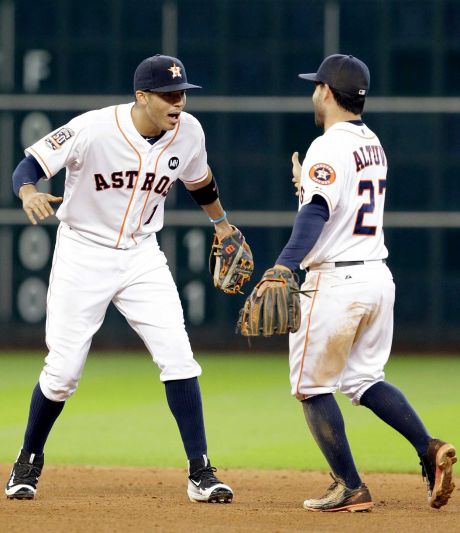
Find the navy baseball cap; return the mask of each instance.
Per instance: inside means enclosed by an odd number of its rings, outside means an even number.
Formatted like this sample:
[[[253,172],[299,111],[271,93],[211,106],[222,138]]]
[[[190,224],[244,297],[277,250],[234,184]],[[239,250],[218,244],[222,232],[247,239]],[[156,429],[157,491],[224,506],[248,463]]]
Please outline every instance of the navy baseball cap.
[[[318,69],[317,73],[299,74],[300,78],[315,82],[325,83],[332,88],[351,96],[366,96],[370,85],[370,73],[368,68],[364,62],[351,55],[334,54],[325,58]]]
[[[202,87],[187,82],[187,78],[184,66],[178,58],[157,54],[142,61],[138,66],[134,74],[134,91],[139,90],[147,92],[171,92],[189,89],[198,89]]]

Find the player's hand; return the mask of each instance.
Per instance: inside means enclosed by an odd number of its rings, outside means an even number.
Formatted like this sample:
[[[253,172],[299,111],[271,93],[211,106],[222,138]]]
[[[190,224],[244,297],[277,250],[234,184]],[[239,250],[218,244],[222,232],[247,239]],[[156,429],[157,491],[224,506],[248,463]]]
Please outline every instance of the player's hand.
[[[295,187],[296,187],[296,196],[299,196],[300,190],[301,184],[300,186],[301,178],[301,165],[298,158],[299,155],[298,152],[294,152],[292,156],[292,172],[293,176],[292,181],[293,182]]]
[[[235,231],[234,227],[230,225],[226,218],[225,220],[220,223],[214,225],[215,232],[220,241],[221,240],[222,240],[230,235],[235,232]]]
[[[50,204],[61,202],[63,198],[54,196],[50,194],[37,192],[34,192],[22,195],[23,205],[23,209],[32,224],[36,226],[37,220],[35,219],[43,220],[54,214],[54,210]]]

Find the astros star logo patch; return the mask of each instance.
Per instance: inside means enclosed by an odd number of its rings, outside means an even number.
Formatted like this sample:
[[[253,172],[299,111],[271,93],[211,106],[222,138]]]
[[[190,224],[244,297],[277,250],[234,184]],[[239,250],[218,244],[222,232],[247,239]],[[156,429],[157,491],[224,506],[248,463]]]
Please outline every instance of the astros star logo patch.
[[[309,177],[315,182],[322,185],[329,185],[333,183],[336,178],[336,174],[334,170],[330,165],[323,163],[319,163],[312,166],[309,171]]]
[[[181,77],[182,77],[181,70],[180,66],[179,68],[175,63],[172,64],[174,65],[167,69],[172,73],[172,78]]]

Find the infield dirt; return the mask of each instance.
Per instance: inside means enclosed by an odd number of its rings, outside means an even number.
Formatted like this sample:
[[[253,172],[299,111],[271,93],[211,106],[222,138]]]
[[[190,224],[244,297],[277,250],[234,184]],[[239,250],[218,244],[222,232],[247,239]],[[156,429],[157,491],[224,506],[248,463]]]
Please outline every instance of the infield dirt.
[[[185,491],[186,481],[186,470],[150,468],[59,467],[46,465],[41,479],[36,499],[32,501],[7,500],[5,496],[0,497],[0,531],[9,533],[24,532],[68,533],[143,532],[280,532],[372,533],[377,532],[440,532],[447,533],[460,531],[460,489],[455,489],[449,504],[439,511],[429,508],[426,502],[426,491],[421,476],[408,474],[367,474],[362,476],[373,496],[375,507],[371,513],[312,513],[302,509],[302,499],[321,495],[330,482],[329,475],[322,473],[279,470],[275,471],[255,470],[219,470],[218,475],[235,489],[235,499],[231,505],[201,504],[190,504]],[[5,483],[10,471],[10,465],[0,465],[0,477]]]

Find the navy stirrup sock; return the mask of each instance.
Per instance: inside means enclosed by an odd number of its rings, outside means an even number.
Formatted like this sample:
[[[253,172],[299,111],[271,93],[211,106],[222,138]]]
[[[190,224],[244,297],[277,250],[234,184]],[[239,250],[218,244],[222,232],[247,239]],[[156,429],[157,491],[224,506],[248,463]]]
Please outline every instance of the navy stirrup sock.
[[[419,455],[423,455],[426,451],[431,437],[420,419],[401,391],[396,387],[384,381],[380,381],[373,385],[365,391],[360,400],[360,404],[365,406],[371,410],[386,423],[404,436],[414,447]]]
[[[329,393],[312,397],[302,401],[305,418],[312,434],[335,475],[342,480],[349,489],[357,489],[362,483],[362,482],[356,469],[347,438],[342,414],[333,394]]]
[[[204,424],[201,395],[197,377],[194,378],[170,381],[165,382],[165,387],[168,404],[176,420],[180,432],[188,460],[201,458],[207,454],[207,448]]]
[[[54,402],[45,397],[38,382],[33,391],[30,406],[28,422],[24,439],[23,449],[28,452],[38,455],[42,454],[48,436],[56,420],[64,407],[65,402]]]

